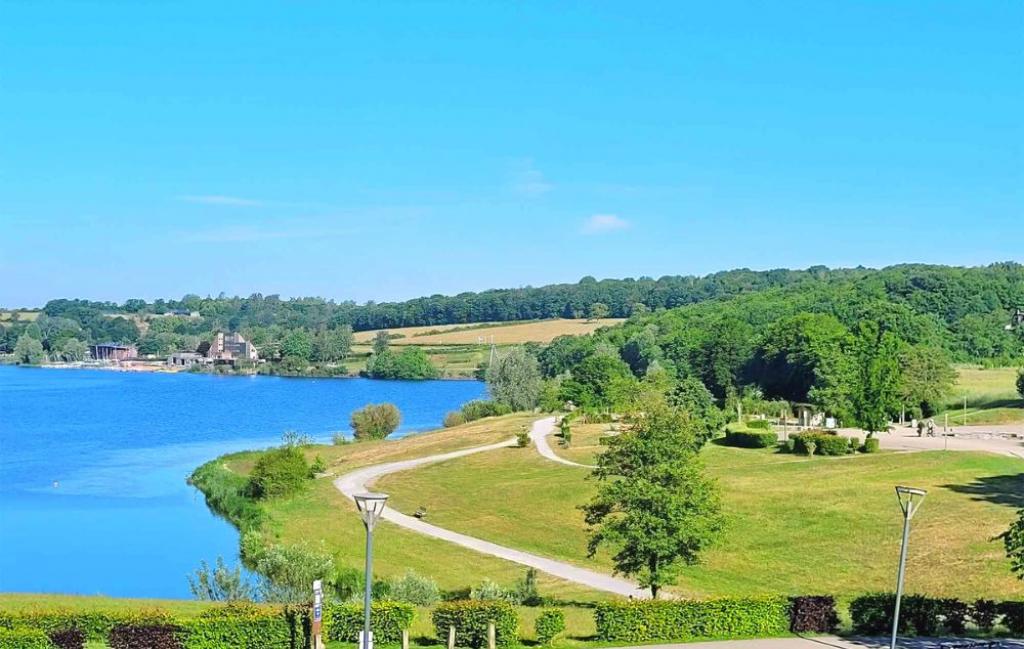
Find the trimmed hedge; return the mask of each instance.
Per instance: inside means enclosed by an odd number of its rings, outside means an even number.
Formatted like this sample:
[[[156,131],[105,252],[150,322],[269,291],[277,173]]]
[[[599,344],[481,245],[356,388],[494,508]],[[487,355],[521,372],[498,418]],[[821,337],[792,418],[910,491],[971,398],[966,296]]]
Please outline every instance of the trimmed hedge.
[[[1024,635],[1024,601],[1007,601],[999,604],[999,611],[1003,616],[1002,621],[1003,625],[1007,627],[1009,631],[1019,637]]]
[[[775,446],[778,442],[778,437],[776,433],[772,432],[748,431],[727,431],[724,440],[725,445],[743,448],[769,448]]]
[[[14,629],[0,628],[0,649],[53,649],[54,646],[47,635],[43,631],[36,629],[20,628]]]
[[[751,429],[761,430],[765,431],[769,431],[773,430],[772,423],[765,419],[756,419],[746,422],[746,426]]]
[[[375,644],[397,643],[401,641],[402,631],[410,628],[415,616],[415,606],[406,603],[387,601],[373,601],[371,607],[371,627]],[[323,619],[327,640],[357,643],[363,630],[363,604],[349,603],[347,604],[330,604],[325,606]]]
[[[997,623],[1001,614],[1003,625],[1012,633],[1017,635],[1024,634],[1024,602],[1004,602],[997,604],[988,600],[979,600],[972,605],[953,598],[933,598],[917,595],[907,595],[902,598],[899,626],[899,633],[904,635],[933,636],[944,634],[959,636],[965,635],[968,622],[972,621],[984,632],[989,632]],[[851,602],[850,609],[854,631],[859,634],[874,634],[887,633],[891,630],[895,596],[891,592],[858,597]]]
[[[863,453],[876,453],[880,451],[880,441],[878,438],[870,437],[865,439],[862,449]]]
[[[643,642],[759,636],[779,636],[787,634],[790,628],[789,601],[783,597],[741,598],[700,601],[677,600],[667,601],[636,600],[625,602],[608,602],[598,604],[595,610],[597,636],[601,641],[638,643]]]
[[[105,641],[115,626],[138,626],[172,624],[173,620],[168,613],[157,610],[82,611],[74,611],[57,608],[46,610],[31,610],[16,612],[0,612],[0,627],[23,627],[40,630],[49,635],[72,629],[81,630],[88,641]]]
[[[236,604],[205,611],[195,618],[180,622],[179,638],[182,649],[302,649],[308,645],[309,629],[308,613],[304,610],[287,607],[280,609],[260,607],[249,604]]]
[[[794,452],[808,455],[808,443],[813,442],[816,448],[814,454],[828,456],[839,456],[851,453],[850,444],[846,437],[822,432],[807,432],[793,434],[790,438],[794,440]]]
[[[438,639],[443,645],[447,642],[449,627],[454,626],[456,631],[456,646],[476,649],[486,646],[488,641],[487,635],[488,623],[494,622],[496,630],[496,645],[507,647],[517,645],[519,641],[518,633],[519,629],[518,616],[515,608],[510,602],[501,600],[460,600],[438,604],[433,612],[432,619]]]
[[[566,629],[565,614],[561,609],[548,609],[541,612],[535,622],[535,633],[537,641],[542,644],[548,644]]]
[[[830,596],[800,596],[791,598],[790,619],[790,630],[795,633],[834,633],[838,627],[839,621],[834,598]]]
[[[85,634],[82,630],[75,628],[62,630],[49,633],[50,641],[59,649],[84,649],[85,645]]]

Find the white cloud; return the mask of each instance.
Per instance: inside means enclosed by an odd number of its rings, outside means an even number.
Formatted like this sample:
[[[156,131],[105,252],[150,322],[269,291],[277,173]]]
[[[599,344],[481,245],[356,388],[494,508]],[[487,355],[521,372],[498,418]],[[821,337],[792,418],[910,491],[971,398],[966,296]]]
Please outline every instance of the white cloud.
[[[553,190],[555,186],[545,178],[542,172],[534,167],[532,160],[525,160],[518,163],[511,182],[512,188],[517,194],[528,197],[539,197]]]
[[[614,214],[597,214],[588,218],[583,224],[582,231],[585,234],[598,234],[627,229],[631,226],[630,222]]]
[[[224,195],[185,195],[176,197],[181,201],[200,204],[229,206],[250,207],[264,205],[263,201]]]

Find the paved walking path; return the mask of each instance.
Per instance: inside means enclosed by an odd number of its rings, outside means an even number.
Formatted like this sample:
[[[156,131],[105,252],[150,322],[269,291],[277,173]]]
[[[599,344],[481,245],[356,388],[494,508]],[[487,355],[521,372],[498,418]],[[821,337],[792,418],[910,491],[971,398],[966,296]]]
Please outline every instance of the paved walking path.
[[[503,546],[442,528],[387,507],[382,515],[384,519],[410,530],[459,545],[475,551],[531,567],[553,576],[598,590],[636,598],[649,597],[649,592],[641,589],[634,583],[627,580]],[[372,482],[385,475],[482,452],[494,451],[516,445],[516,439],[503,442],[441,454],[365,467],[344,475],[334,480],[334,486],[343,494],[351,499],[356,494],[369,491]],[[553,428],[554,418],[549,418],[534,423],[533,430],[545,428],[542,422],[547,422],[548,429]]]
[[[1004,426],[962,426],[955,429],[955,436],[943,437],[939,428],[934,437],[918,436],[916,430],[906,427],[898,426],[889,432],[877,433],[882,449],[908,451],[942,450],[957,451],[982,451],[1024,459],[1024,438],[1013,438],[1008,435],[1014,433],[1024,435],[1024,429],[1019,425],[1006,425]],[[863,439],[865,433],[858,429],[839,429],[841,435],[857,437]]]
[[[537,421],[531,426],[530,437],[540,455],[550,460],[570,466],[588,468],[593,468],[595,466],[578,463],[564,458],[556,454],[549,444],[548,437],[554,432],[556,419],[555,417],[548,417]]]

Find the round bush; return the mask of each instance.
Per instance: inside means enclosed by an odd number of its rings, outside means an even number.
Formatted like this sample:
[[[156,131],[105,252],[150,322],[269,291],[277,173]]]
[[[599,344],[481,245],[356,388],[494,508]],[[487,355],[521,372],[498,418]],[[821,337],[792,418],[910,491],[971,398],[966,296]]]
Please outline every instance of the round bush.
[[[865,440],[862,449],[864,453],[876,453],[880,451],[880,440],[877,438],[870,437]]]
[[[565,630],[566,626],[564,612],[559,609],[545,609],[537,618],[535,622],[535,632],[537,641],[543,644],[548,644],[556,637]]]

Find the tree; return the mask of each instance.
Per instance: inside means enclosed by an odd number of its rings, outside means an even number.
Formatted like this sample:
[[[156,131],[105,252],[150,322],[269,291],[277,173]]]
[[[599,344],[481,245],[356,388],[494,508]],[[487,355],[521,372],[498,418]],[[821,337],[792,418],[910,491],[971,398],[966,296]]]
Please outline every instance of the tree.
[[[900,380],[899,363],[899,341],[892,333],[878,323],[869,321],[860,324],[853,345],[853,384],[851,404],[855,422],[868,433],[868,437],[873,437],[876,432],[887,430],[891,414],[898,409]]]
[[[354,432],[355,439],[360,440],[385,439],[397,429],[401,421],[401,415],[399,409],[393,404],[387,403],[369,404],[351,415],[350,424]]]
[[[725,425],[726,421],[725,415],[715,403],[712,395],[702,383],[694,377],[687,377],[680,381],[668,395],[668,402],[672,405],[690,415],[697,427],[697,434],[701,444],[715,437]]]
[[[626,405],[626,401],[631,394],[631,389],[637,382],[626,364],[618,358],[602,354],[595,354],[585,359],[572,370],[571,377],[562,382],[560,395],[563,401],[571,401],[576,405],[585,409],[608,410],[620,409]]]
[[[310,360],[312,352],[312,339],[309,333],[303,330],[294,330],[282,341],[281,350],[282,357],[286,358],[290,357],[307,362]]]
[[[384,352],[388,349],[390,342],[390,337],[387,330],[381,330],[376,332],[373,342],[372,353],[378,355]]]
[[[40,340],[31,336],[27,333],[23,333],[18,339],[15,345],[14,352],[15,363],[23,364],[38,365],[46,360],[46,355]]]
[[[1022,368],[1018,373],[1016,381],[1016,385],[1018,393],[1024,399],[1024,368]]]
[[[1024,580],[1024,509],[1019,510],[1017,519],[1013,522],[1008,530],[1001,535],[1004,542],[1006,554],[1011,562],[1011,570],[1019,579]]]
[[[944,400],[952,391],[956,378],[956,373],[950,365],[946,352],[940,348],[916,346],[905,346],[900,354],[899,361],[900,370],[899,397],[901,404],[910,409],[914,416],[930,416],[937,412]]]
[[[532,410],[537,404],[540,396],[542,380],[538,361],[534,356],[527,354],[523,348],[516,347],[501,355],[487,368],[486,379],[488,389],[493,400],[516,410]]]
[[[589,308],[588,314],[591,321],[607,318],[609,314],[609,307],[605,304],[601,302],[592,303]]]
[[[323,363],[335,363],[343,360],[348,356],[352,341],[352,328],[346,325],[330,330],[320,330],[313,336],[311,355],[313,361]]]
[[[432,364],[428,355],[419,347],[407,346],[396,355],[389,347],[378,353],[373,353],[368,360],[365,374],[371,378],[382,379],[418,380],[438,378],[439,373],[436,367]]]
[[[194,575],[188,577],[190,591],[196,599],[206,601],[228,602],[253,601],[254,593],[252,586],[243,578],[240,564],[233,569],[227,567],[222,557],[218,556],[216,560],[216,568],[212,568],[203,560]]]
[[[698,454],[698,426],[692,418],[665,405],[653,403],[646,406],[643,415],[633,416],[628,431],[609,439],[607,450],[599,456],[593,475],[599,482],[597,495],[583,508],[590,531],[588,550],[592,557],[601,546],[611,545],[616,572],[633,577],[656,598],[660,589],[675,582],[682,566],[697,563],[702,552],[716,540],[724,526],[717,485],[705,475]]]
[[[67,338],[62,341],[58,351],[61,359],[67,362],[78,362],[83,360],[88,353],[88,348],[85,343],[75,338]]]
[[[248,480],[247,487],[248,494],[255,498],[270,498],[290,495],[303,489],[311,475],[309,464],[298,445],[287,443],[281,447],[266,451],[257,460]]]

